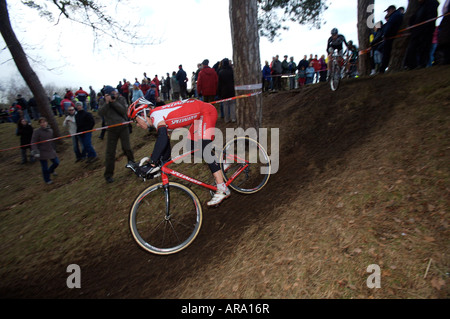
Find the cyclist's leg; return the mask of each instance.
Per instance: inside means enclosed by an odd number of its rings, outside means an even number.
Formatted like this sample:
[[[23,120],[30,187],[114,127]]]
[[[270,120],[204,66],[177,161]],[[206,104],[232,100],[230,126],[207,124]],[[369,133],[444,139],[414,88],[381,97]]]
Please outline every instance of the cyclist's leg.
[[[201,109],[203,121],[202,119],[201,127],[197,127],[197,130],[201,132],[202,146],[202,153],[208,165],[215,180],[218,189],[212,199],[206,204],[209,206],[214,206],[219,205],[222,201],[230,196],[230,191],[226,185],[215,153],[212,142],[215,136],[215,127],[218,115],[215,107],[210,104],[205,104]]]
[[[224,199],[228,198],[231,194],[230,190],[226,185],[221,169],[212,144],[212,140],[207,140],[203,139],[197,141],[191,140],[190,143],[191,150],[198,149],[201,142],[201,153],[199,152],[194,153],[194,156],[200,156],[207,163],[212,174],[217,187],[217,190],[213,197],[207,204],[209,206],[216,206],[220,204]]]
[[[229,193],[228,188],[224,185],[224,181],[223,176],[220,170],[220,166],[212,145],[215,135],[216,124],[218,116],[216,108],[212,104],[207,104],[202,107],[203,124],[200,130],[202,131],[202,141],[203,145],[202,150],[205,151],[205,148],[209,147],[210,151],[206,153],[207,161],[211,171],[219,188]]]
[[[208,165],[213,175],[217,172],[220,171],[220,165],[218,164],[218,160],[215,153],[213,145],[211,140],[201,140],[193,141],[195,140],[190,140],[190,150],[199,149],[200,147],[201,151],[194,153],[195,157],[200,159],[200,158],[204,160]],[[207,150],[206,152],[204,151]]]

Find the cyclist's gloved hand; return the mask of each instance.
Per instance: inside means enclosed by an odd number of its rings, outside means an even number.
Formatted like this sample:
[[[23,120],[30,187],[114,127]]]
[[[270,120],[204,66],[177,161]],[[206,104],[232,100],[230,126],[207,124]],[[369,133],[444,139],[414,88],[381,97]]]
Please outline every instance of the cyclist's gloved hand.
[[[141,159],[139,163],[139,167],[137,169],[137,173],[140,177],[145,178],[151,178],[155,177],[155,174],[160,171],[160,166],[155,164],[149,157],[145,157]]]
[[[151,161],[149,157],[145,157],[141,159],[139,163],[139,166],[144,166],[144,165],[149,163]]]
[[[162,166],[161,160],[156,162],[152,160],[152,159],[148,157],[145,157],[141,159],[139,164],[140,168],[142,166],[150,166],[155,168],[156,169],[155,172],[158,168],[159,170],[161,165]]]

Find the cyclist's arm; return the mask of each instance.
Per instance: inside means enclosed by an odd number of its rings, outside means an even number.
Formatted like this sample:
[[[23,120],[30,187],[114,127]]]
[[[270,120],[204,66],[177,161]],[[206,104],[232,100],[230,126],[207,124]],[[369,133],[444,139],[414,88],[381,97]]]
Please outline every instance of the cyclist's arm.
[[[347,48],[349,47],[349,46],[346,40],[345,36],[342,35],[342,37],[343,41]]]
[[[332,48],[332,43],[331,39],[332,38],[328,39],[326,51],[329,56],[331,54],[330,51],[331,46]]]

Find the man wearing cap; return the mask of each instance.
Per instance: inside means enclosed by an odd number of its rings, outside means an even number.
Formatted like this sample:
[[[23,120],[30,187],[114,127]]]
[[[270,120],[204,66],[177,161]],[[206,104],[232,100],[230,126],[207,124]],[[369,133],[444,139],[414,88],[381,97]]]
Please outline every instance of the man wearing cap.
[[[209,60],[205,59],[202,63],[202,69],[199,73],[197,84],[197,89],[199,95],[203,96],[203,101],[209,103],[214,101],[217,93],[218,81],[218,76],[215,70],[209,67]]]
[[[105,166],[104,177],[107,183],[111,183],[114,181],[113,177],[115,165],[115,157],[118,140],[120,139],[123,152],[127,157],[128,161],[134,161],[134,156],[131,148],[128,125],[118,125],[118,126],[107,128],[107,141],[105,159]],[[106,86],[104,90],[104,99],[100,100],[98,114],[104,117],[106,125],[110,126],[126,122],[128,121],[127,112],[127,103],[125,98],[121,95],[111,86]]]
[[[384,73],[386,69],[389,65],[394,38],[393,37],[397,35],[398,31],[399,30],[403,20],[403,14],[393,5],[391,5],[384,11],[387,12],[385,18],[387,22],[383,29],[384,33],[383,38],[384,42],[383,47],[383,54],[382,61],[380,69],[380,73]]]

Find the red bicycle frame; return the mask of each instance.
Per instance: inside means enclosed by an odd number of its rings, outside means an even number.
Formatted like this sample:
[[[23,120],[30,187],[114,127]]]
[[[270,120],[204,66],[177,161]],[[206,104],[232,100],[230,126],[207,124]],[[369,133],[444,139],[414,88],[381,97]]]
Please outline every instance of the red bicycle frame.
[[[193,153],[201,151],[197,149],[180,155],[171,160],[164,164],[161,168],[161,174],[163,186],[169,184],[169,180],[168,175],[174,176],[197,185],[207,188],[213,191],[217,191],[217,187],[200,181],[178,172],[167,167],[178,160],[193,154]],[[234,155],[232,156],[228,155],[227,158],[233,160],[237,159],[246,163],[240,167],[225,183],[227,187],[232,183],[237,176],[249,166],[249,162],[244,159],[241,159]]]

